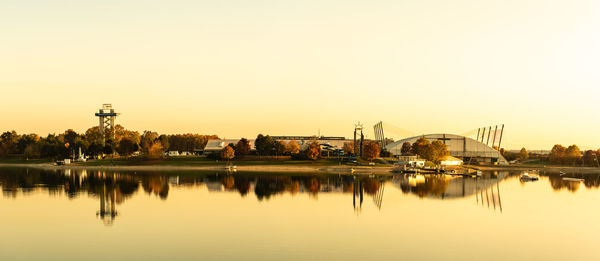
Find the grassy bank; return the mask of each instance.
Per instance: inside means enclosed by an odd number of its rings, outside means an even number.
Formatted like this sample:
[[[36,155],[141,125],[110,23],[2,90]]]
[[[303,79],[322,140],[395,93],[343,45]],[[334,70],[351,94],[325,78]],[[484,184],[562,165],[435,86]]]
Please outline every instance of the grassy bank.
[[[47,163],[54,162],[50,159],[28,159],[8,158],[0,158],[0,164],[36,164]]]
[[[320,159],[315,161],[307,160],[234,160],[227,162],[228,161],[209,159],[202,156],[197,156],[195,157],[171,157],[155,160],[140,158],[126,158],[92,160],[82,163],[75,163],[75,165],[88,166],[143,166],[147,165],[170,166],[215,166],[232,164],[238,166],[272,165],[287,166],[312,166],[316,167],[323,166],[337,166],[341,165],[346,166],[355,166],[358,164],[349,164],[341,162],[339,159]],[[368,162],[361,162],[357,165],[368,165]],[[377,164],[374,166],[386,166],[382,164]]]

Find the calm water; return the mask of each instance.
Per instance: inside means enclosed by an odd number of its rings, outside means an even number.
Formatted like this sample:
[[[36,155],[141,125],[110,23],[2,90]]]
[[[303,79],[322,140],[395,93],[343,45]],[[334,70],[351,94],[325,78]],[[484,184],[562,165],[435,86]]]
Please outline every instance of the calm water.
[[[3,193],[0,199],[0,260],[107,260],[120,259],[227,260],[520,260],[535,258],[541,260],[599,260],[600,254],[596,249],[600,241],[600,176],[586,176],[582,182],[563,181],[559,176],[542,176],[538,182],[519,182],[519,173],[486,173],[480,179],[413,176],[364,176],[267,174],[183,172],[156,172],[45,171],[17,168],[0,168],[0,184]]]

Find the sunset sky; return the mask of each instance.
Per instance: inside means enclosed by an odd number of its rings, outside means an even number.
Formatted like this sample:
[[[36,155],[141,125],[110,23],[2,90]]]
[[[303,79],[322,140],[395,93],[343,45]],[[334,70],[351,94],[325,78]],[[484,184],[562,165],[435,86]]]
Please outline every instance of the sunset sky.
[[[0,1],[0,82],[1,104],[0,131],[15,130],[20,133],[57,133],[69,128],[82,132],[99,122],[92,114],[104,103],[111,103],[122,114],[116,121],[126,128],[141,131],[148,129],[163,133],[187,133],[216,134],[225,138],[254,137],[259,133],[275,135],[314,135],[351,136],[355,122],[362,121],[368,129],[368,137],[373,137],[372,125],[380,120],[414,134],[435,133],[465,133],[482,126],[506,123],[504,148],[550,149],[554,143],[598,149],[600,145],[598,110],[600,74],[600,1],[519,0],[495,1],[466,0],[362,1],[285,1],[228,1],[77,1]],[[406,137],[409,133],[388,133],[393,138]]]

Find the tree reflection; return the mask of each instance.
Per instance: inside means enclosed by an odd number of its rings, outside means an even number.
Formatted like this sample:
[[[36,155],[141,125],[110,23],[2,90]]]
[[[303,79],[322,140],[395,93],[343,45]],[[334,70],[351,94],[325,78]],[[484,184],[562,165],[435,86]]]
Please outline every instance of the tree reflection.
[[[580,186],[580,182],[579,181],[571,180],[567,180],[563,179],[563,176],[557,175],[548,175],[549,181],[551,186],[553,190],[558,191],[565,189],[568,191],[573,192],[573,193],[577,192]],[[595,180],[590,177],[592,176],[587,176],[585,177],[584,178],[584,183],[585,185],[587,180],[587,184],[593,184]],[[586,185],[586,187],[590,188],[595,187],[597,188],[597,184],[596,186],[591,186]]]
[[[250,181],[248,177],[246,176],[235,176],[234,178],[234,182],[236,190],[240,193],[241,196],[245,196],[250,190]]]

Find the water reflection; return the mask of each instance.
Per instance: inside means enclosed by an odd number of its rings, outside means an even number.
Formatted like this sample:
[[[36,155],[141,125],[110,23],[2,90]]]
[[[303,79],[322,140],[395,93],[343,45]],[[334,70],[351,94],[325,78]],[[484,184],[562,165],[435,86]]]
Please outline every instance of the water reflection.
[[[541,175],[547,176],[550,184],[553,190],[557,191],[566,190],[572,192],[577,192],[580,188],[581,182],[587,189],[598,189],[600,186],[600,174],[580,174],[573,173],[569,174],[562,175],[548,174],[550,175],[543,174]]]
[[[369,198],[377,209],[382,210],[385,186],[393,186],[408,195],[414,195],[423,199],[443,200],[472,197],[476,205],[503,212],[500,183],[509,178],[518,178],[521,172],[486,172],[482,177],[476,178],[441,175],[359,175],[355,176],[347,175],[268,174],[259,174],[239,173],[235,174],[196,172],[174,173],[93,171],[79,170],[45,170],[14,168],[0,169],[0,183],[4,196],[11,197],[26,195],[35,191],[45,191],[54,196],[64,195],[70,198],[75,198],[82,194],[86,194],[99,200],[96,216],[104,223],[110,226],[119,215],[118,206],[141,190],[162,200],[168,199],[170,189],[176,187],[205,188],[210,192],[235,192],[245,198],[253,192],[258,201],[267,201],[273,197],[284,194],[294,195],[307,194],[314,199],[318,199],[319,194],[335,193],[352,195],[352,206],[357,214],[361,213],[365,198]],[[565,189],[576,193],[582,182],[586,188],[597,189],[600,185],[600,175],[581,175],[581,182],[565,180],[563,176],[540,173],[542,177],[547,178],[553,190],[558,191]]]

